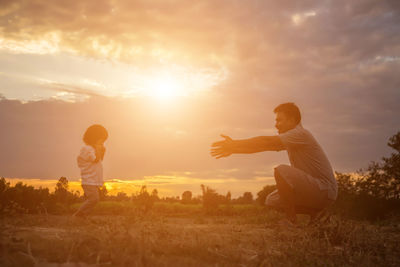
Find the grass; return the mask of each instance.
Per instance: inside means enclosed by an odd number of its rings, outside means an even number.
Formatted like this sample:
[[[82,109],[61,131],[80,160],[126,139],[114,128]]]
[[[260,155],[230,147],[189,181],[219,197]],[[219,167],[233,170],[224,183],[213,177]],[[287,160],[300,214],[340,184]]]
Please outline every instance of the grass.
[[[155,213],[166,215],[185,215],[183,216],[192,215],[200,215],[204,214],[203,206],[200,204],[184,204],[177,202],[173,203],[161,202],[155,202],[152,211]],[[94,209],[93,214],[100,215],[121,215],[134,212],[143,209],[138,204],[131,201],[100,201]],[[233,205],[221,205],[215,210],[208,212],[215,215],[241,215],[258,214],[263,212],[264,208],[258,205],[246,204],[237,204]],[[77,210],[82,203],[77,203],[70,206],[69,211],[71,213]]]
[[[202,214],[197,205],[167,204],[167,208],[155,205],[152,212],[145,214],[133,210],[130,203],[120,203],[122,209],[129,211],[123,215],[95,215],[88,218],[72,220],[69,216],[39,215],[19,215],[0,218],[0,266],[7,266],[232,266],[400,266],[400,249],[398,245],[400,238],[400,223],[398,218],[375,223],[347,220],[334,216],[329,223],[310,228],[305,226],[305,217],[300,218],[301,224],[300,228],[283,228],[276,223],[283,217],[277,213],[244,206],[232,207],[234,213],[229,216],[214,215],[210,216]],[[117,204],[102,203],[99,209],[106,208]]]

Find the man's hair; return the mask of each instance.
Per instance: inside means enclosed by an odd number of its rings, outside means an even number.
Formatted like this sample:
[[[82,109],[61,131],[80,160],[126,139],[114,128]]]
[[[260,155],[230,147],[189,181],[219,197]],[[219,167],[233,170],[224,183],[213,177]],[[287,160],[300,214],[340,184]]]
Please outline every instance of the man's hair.
[[[88,145],[94,146],[99,139],[107,139],[108,137],[108,133],[106,129],[101,125],[97,124],[94,124],[89,127],[84,134],[83,139],[84,142]]]
[[[281,104],[274,109],[274,113],[282,112],[283,113],[287,116],[294,119],[297,125],[301,120],[301,116],[299,108],[293,103],[291,102],[288,103],[285,103]]]

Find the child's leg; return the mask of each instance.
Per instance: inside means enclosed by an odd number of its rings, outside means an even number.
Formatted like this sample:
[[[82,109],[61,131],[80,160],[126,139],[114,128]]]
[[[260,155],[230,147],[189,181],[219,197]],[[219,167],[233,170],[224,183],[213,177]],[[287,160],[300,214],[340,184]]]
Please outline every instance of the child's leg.
[[[75,216],[85,216],[89,213],[90,213],[93,208],[99,201],[99,197],[98,186],[92,185],[82,185],[83,190],[85,195],[87,199],[85,201],[74,215]]]

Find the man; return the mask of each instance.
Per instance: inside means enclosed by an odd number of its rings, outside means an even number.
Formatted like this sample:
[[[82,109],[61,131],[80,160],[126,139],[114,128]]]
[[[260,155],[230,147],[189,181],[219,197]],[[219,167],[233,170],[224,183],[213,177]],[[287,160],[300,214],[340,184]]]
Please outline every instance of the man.
[[[280,134],[276,136],[261,136],[248,139],[238,140],[233,140],[229,136],[221,135],[225,140],[216,142],[212,144],[211,155],[217,158],[227,157],[235,153],[255,153],[265,151],[277,151],[286,150],[288,154],[291,166],[285,165],[280,165],[274,169],[274,173],[277,189],[266,197],[266,205],[278,210],[285,212],[290,224],[297,224],[296,214],[306,214],[310,215],[310,224],[320,218],[326,208],[337,199],[337,185],[332,168],[328,159],[320,146],[309,131],[303,128],[301,124],[301,115],[298,107],[293,103],[284,103],[273,109],[276,116],[276,122],[275,126]]]

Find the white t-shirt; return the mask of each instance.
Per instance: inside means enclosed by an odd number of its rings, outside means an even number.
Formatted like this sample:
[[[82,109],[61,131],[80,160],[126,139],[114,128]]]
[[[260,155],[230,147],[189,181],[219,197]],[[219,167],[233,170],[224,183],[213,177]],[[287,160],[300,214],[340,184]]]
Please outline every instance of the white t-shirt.
[[[95,150],[92,146],[84,145],[81,149],[79,156],[77,158],[77,164],[81,171],[81,183],[85,185],[90,185],[103,186],[103,172],[102,161],[95,162],[96,156]]]
[[[321,190],[328,190],[328,198],[335,200],[337,196],[337,183],[330,163],[327,157],[321,147],[309,131],[305,129],[299,124],[293,129],[279,135],[279,136],[287,151],[291,165],[296,168],[301,170],[316,178]]]

